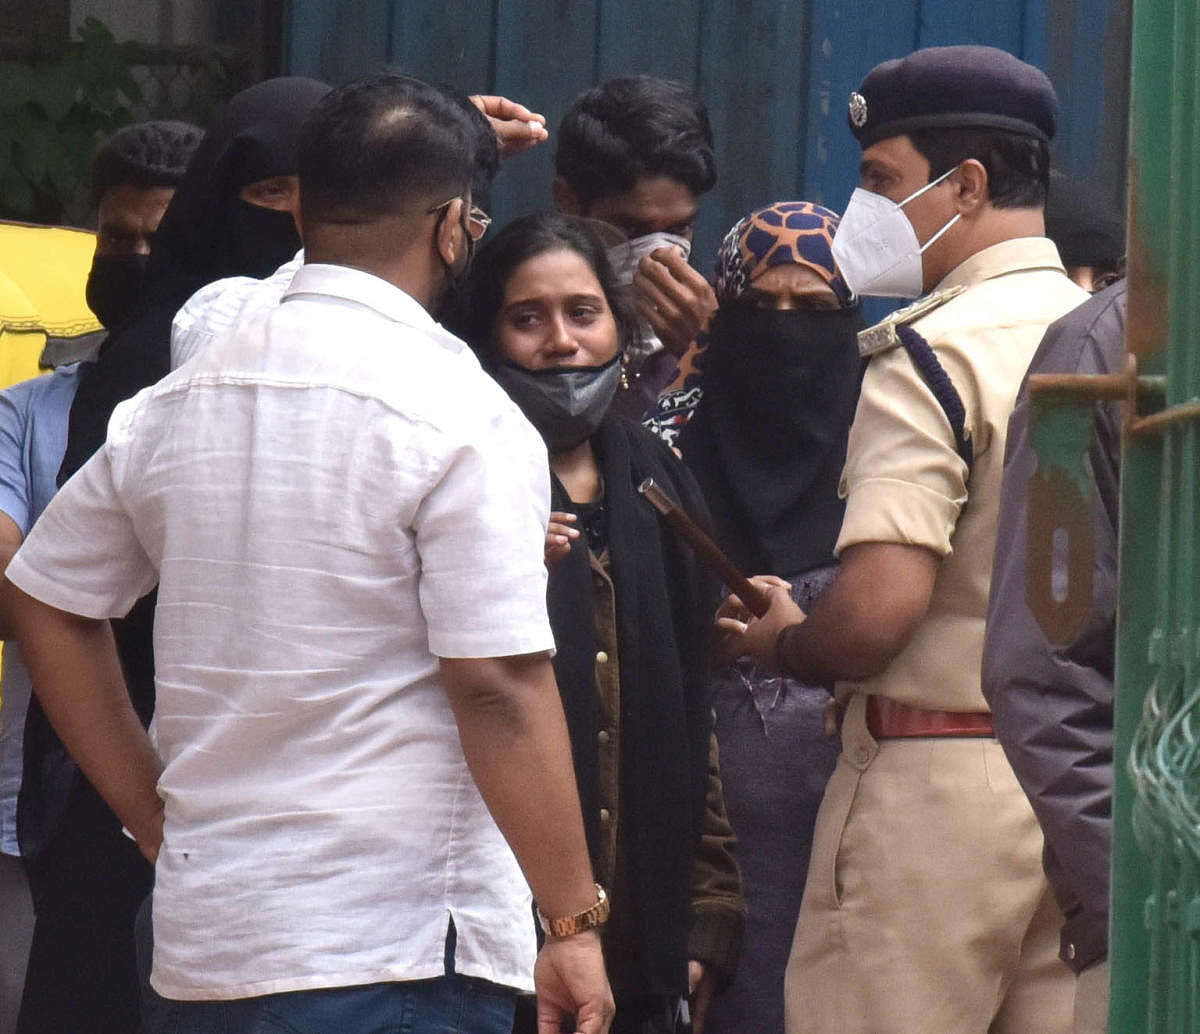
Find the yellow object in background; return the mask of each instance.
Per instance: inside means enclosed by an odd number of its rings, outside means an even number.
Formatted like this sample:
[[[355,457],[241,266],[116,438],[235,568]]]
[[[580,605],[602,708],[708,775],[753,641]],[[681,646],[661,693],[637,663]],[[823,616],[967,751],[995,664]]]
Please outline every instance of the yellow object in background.
[[[87,305],[84,294],[95,248],[95,234],[89,231],[0,221],[0,389],[44,373],[41,360],[48,343],[69,346],[74,354],[87,347],[86,337],[98,339],[105,331]]]
[[[103,328],[86,304],[85,289],[95,247],[95,234],[89,231],[0,221],[0,389],[43,373],[40,361],[48,342],[81,345],[82,339],[103,334]]]

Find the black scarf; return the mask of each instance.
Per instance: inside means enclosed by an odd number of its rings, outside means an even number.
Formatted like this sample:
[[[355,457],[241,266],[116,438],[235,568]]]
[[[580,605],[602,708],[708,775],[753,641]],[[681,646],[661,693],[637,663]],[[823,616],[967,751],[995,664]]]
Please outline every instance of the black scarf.
[[[652,477],[700,523],[708,525],[707,510],[692,477],[665,445],[639,426],[611,411],[592,440],[604,476],[611,572],[615,590],[620,677],[622,755],[620,820],[626,829],[639,917],[645,994],[679,994],[686,991],[686,946],[690,925],[691,868],[705,803],[711,703],[709,676],[710,631],[717,598],[717,583],[635,489],[644,478]],[[569,729],[589,845],[595,858],[597,843],[597,737],[600,726],[595,670],[594,599],[586,540],[582,535],[549,577],[548,606],[557,648],[554,664]],[[553,481],[553,508],[575,512],[561,485]]]
[[[712,320],[706,354],[703,396],[677,443],[710,505],[720,541],[736,563],[749,571],[792,575],[829,562],[845,509],[837,491],[864,367],[857,354],[856,335],[863,322],[857,309],[777,311],[734,302],[721,307]]]

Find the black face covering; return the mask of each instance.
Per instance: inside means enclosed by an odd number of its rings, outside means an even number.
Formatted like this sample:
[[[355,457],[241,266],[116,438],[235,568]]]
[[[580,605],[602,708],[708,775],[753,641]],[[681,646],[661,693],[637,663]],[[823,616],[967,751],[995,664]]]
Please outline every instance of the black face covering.
[[[794,455],[797,434],[808,447],[838,437],[843,429],[831,425],[830,416],[843,412],[848,399],[856,398],[859,366],[856,335],[863,323],[857,312],[850,310],[767,309],[744,303],[725,306],[715,315],[711,328],[707,359],[706,396],[714,389],[755,417],[747,422],[739,437],[755,442],[757,454]]]
[[[128,317],[143,294],[146,268],[148,256],[139,254],[127,255],[106,255],[96,254],[87,281],[85,293],[87,304],[107,330],[111,331]]]
[[[533,371],[508,361],[500,362],[491,373],[539,432],[551,454],[573,448],[596,433],[615,396],[621,375],[620,356],[598,367],[565,367]]]
[[[185,298],[201,286],[227,276],[266,276],[293,256],[301,245],[290,214],[250,205],[238,196],[244,187],[265,179],[296,174],[296,145],[303,121],[329,87],[309,79],[283,78],[261,82],[237,95],[200,145],[160,224],[154,243],[148,271],[156,289],[165,287]]]
[[[863,324],[858,310],[773,310],[735,303],[724,306],[713,317],[705,360],[704,395],[677,443],[708,501],[723,542],[738,563],[750,569],[789,575],[829,562],[843,511],[837,492],[849,428],[854,415],[862,372],[855,336]]]
[[[234,202],[230,217],[229,260],[234,267],[242,270],[241,275],[264,279],[275,271],[278,266],[292,257],[302,245],[291,213],[263,207],[238,198]]]

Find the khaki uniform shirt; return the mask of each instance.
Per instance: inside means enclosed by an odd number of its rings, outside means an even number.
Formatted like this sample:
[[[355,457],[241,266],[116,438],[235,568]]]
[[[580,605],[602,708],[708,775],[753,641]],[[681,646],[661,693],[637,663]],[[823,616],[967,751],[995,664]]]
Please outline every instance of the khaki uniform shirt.
[[[849,440],[841,487],[847,509],[835,553],[863,542],[891,542],[924,546],[942,558],[928,610],[906,646],[883,673],[861,682],[841,684],[838,690],[881,694],[918,707],[956,711],[988,711],[981,689],[980,669],[1007,425],[1020,383],[1048,325],[1089,297],[1066,277],[1054,243],[1042,237],[1007,240],[975,254],[954,269],[934,290],[963,285],[968,289],[911,324],[932,347],[962,399],[975,457],[971,473],[956,451],[950,423],[904,347],[895,347],[871,359]]]

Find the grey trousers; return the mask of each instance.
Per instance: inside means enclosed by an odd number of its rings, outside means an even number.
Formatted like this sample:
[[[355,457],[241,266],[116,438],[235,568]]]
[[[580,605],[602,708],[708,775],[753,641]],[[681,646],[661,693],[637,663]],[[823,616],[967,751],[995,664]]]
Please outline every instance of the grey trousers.
[[[0,936],[0,1034],[14,1034],[17,1022],[33,930],[34,918],[33,908],[24,868],[20,858],[0,853],[0,928],[3,932]]]

